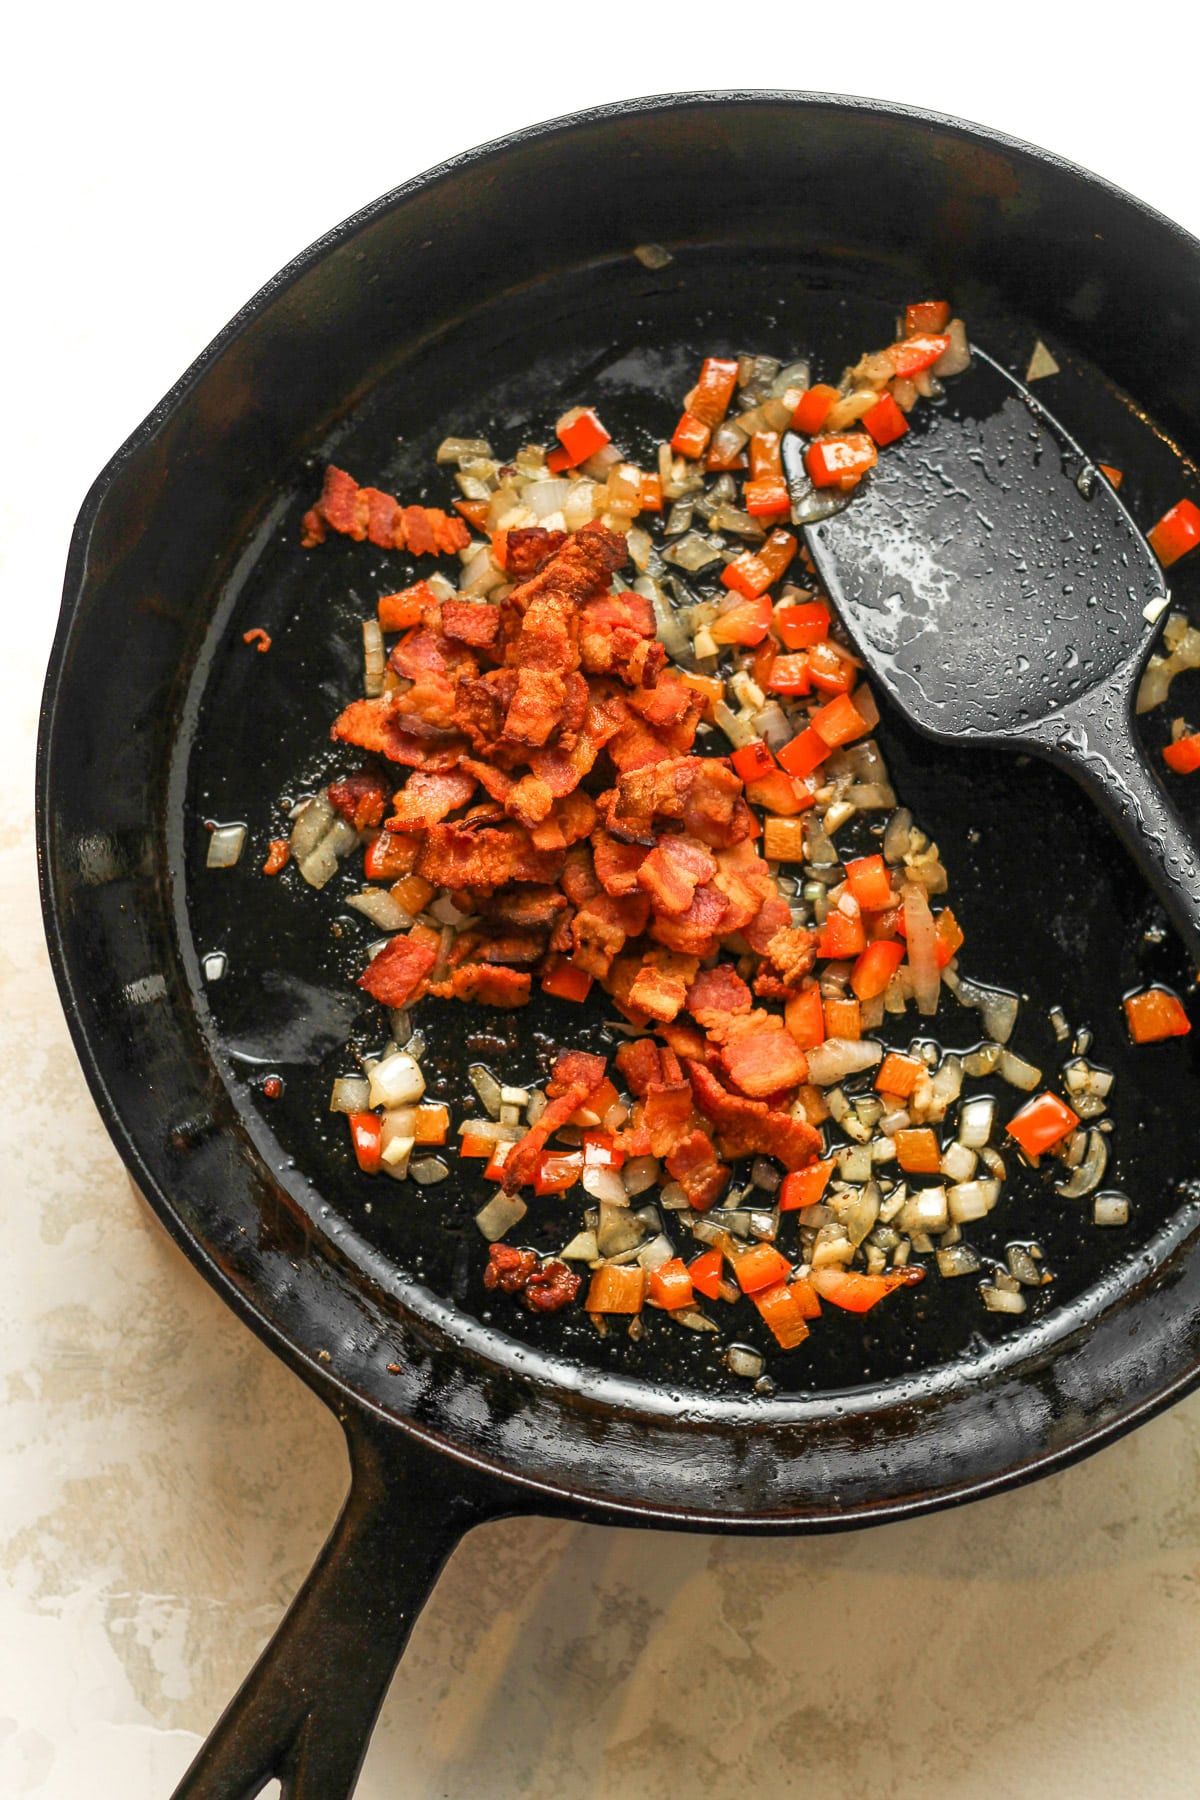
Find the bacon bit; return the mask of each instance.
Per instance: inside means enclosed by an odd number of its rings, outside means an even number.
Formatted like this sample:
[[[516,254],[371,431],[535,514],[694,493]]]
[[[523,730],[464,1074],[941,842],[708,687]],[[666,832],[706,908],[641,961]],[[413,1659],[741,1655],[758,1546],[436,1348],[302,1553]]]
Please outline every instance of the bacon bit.
[[[404,1007],[424,991],[426,977],[436,962],[441,934],[418,925],[411,932],[394,936],[374,958],[356,983],[382,1004],[393,1009]]]
[[[761,1027],[726,1043],[720,1054],[721,1063],[734,1086],[753,1098],[764,1098],[793,1088],[806,1079],[808,1072],[807,1059],[778,1016],[760,1014]]]
[[[404,787],[392,797],[394,812],[386,822],[387,831],[401,833],[423,831],[440,822],[450,813],[466,806],[476,791],[476,779],[472,772],[460,768],[441,772],[413,771]]]
[[[710,1137],[698,1125],[666,1158],[666,1170],[683,1188],[690,1206],[697,1211],[707,1211],[726,1189],[730,1178],[730,1170],[718,1162]]]
[[[247,644],[254,644],[259,653],[265,653],[269,651],[272,645],[272,638],[263,628],[255,627],[245,631],[242,635],[243,641]]]
[[[495,964],[472,962],[455,969],[446,980],[430,985],[429,992],[436,997],[459,1000],[508,1009],[524,1006],[529,1002],[532,979],[530,973]]]
[[[270,840],[268,854],[263,866],[263,873],[270,876],[280,873],[290,860],[291,852],[289,839]]]
[[[370,829],[381,824],[388,799],[387,786],[379,775],[370,771],[357,771],[330,785],[327,791],[329,802],[338,813],[359,831]]]
[[[464,522],[437,509],[420,506],[401,507],[393,497],[373,488],[360,488],[351,475],[331,464],[327,467],[321,495],[303,519],[302,546],[308,548],[323,542],[328,528],[360,542],[367,538],[381,549],[407,550],[411,555],[455,553],[470,544],[470,534]]]
[[[276,1075],[268,1075],[262,1083],[262,1092],[265,1098],[272,1100],[280,1098],[283,1092],[283,1081]]]
[[[552,1077],[546,1088],[548,1103],[539,1120],[515,1146],[506,1159],[502,1171],[502,1186],[510,1193],[534,1180],[544,1145],[600,1087],[606,1078],[606,1066],[604,1057],[574,1051],[559,1054]]]

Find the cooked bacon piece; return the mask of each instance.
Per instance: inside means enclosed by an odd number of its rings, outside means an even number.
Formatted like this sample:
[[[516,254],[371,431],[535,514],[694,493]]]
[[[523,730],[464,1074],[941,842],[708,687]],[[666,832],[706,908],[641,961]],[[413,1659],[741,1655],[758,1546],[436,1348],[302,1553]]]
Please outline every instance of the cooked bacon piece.
[[[516,672],[512,670],[493,670],[478,678],[460,674],[455,691],[455,723],[470,740],[477,755],[485,759],[494,758],[502,734],[505,717],[516,687]]]
[[[440,933],[418,926],[410,932],[393,937],[374,958],[356,983],[386,1007],[395,1009],[406,1005],[423,990],[425,979],[435,963],[440,943]]]
[[[517,825],[494,828],[485,825],[475,828],[465,822],[435,825],[429,829],[417,864],[417,872],[437,887],[463,888],[474,887],[493,889],[515,880],[544,884],[555,882],[563,863],[562,852],[536,850],[527,832]]]
[[[470,533],[461,519],[453,519],[440,510],[416,506],[401,508],[394,498],[374,488],[361,488],[347,472],[331,464],[326,469],[322,492],[315,504],[304,516],[302,544],[309,548],[325,540],[326,527],[360,541],[367,537],[382,548],[408,549],[414,555],[429,553],[453,553],[470,543]]]
[[[569,750],[561,746],[536,751],[528,758],[532,773],[550,786],[556,797],[562,797],[574,791],[584,776],[591,771],[601,750],[618,729],[619,721],[607,703],[591,701],[575,743]]]
[[[695,958],[674,955],[660,951],[646,958],[629,992],[629,1002],[637,1010],[656,1020],[670,1023],[684,1006],[688,987],[695,978],[698,966]]]
[[[539,1266],[537,1252],[522,1250],[500,1243],[492,1243],[489,1248],[489,1260],[483,1274],[483,1286],[490,1291],[498,1290],[512,1294],[522,1292],[528,1279]]]
[[[749,945],[760,954],[765,954],[769,945],[776,937],[791,927],[791,912],[787,902],[780,895],[774,894],[764,898],[753,921],[742,929],[742,934]]]
[[[698,1108],[714,1122],[722,1154],[732,1160],[753,1153],[775,1156],[790,1172],[803,1167],[821,1153],[822,1141],[820,1133],[811,1126],[782,1112],[771,1110],[763,1101],[740,1097],[728,1091],[700,1060],[688,1060],[686,1067]]]
[[[645,671],[646,647],[661,648],[655,644],[655,623],[651,603],[643,596],[630,592],[593,599],[583,608],[579,623],[579,641],[583,667],[591,675],[617,674],[634,686],[642,683]],[[638,670],[631,675],[630,664],[642,652]],[[655,659],[655,674],[665,658],[665,653]]]
[[[566,539],[566,532],[538,527],[521,527],[508,530],[504,535],[504,552],[501,564],[506,573],[518,580],[525,580],[537,573],[562,547]]]
[[[765,1098],[795,1087],[808,1077],[807,1059],[778,1016],[761,1014],[757,1028],[727,1040],[720,1054],[720,1061],[728,1077],[741,1092],[755,1098]]]
[[[567,1051],[559,1054],[552,1077],[546,1088],[548,1103],[539,1120],[516,1145],[504,1162],[501,1179],[504,1190],[511,1192],[534,1179],[544,1145],[600,1087],[606,1078],[605,1058],[576,1051]]]
[[[487,648],[495,642],[500,624],[499,611],[495,606],[476,602],[449,600],[441,604],[441,629],[447,638],[478,648]]]
[[[506,648],[505,663],[521,669],[537,669],[563,674],[579,667],[579,608],[583,602],[606,589],[613,573],[627,560],[625,540],[595,521],[573,534],[537,574],[510,595],[506,605],[510,618],[514,612],[523,612],[519,631]]]
[[[697,1058],[703,1060],[706,1052],[706,1042],[703,1032],[688,1020],[678,1017],[673,1021],[659,1023],[655,1028],[677,1058]]]
[[[615,1062],[630,1092],[638,1097],[644,1097],[652,1083],[658,1084],[663,1081],[662,1062],[659,1048],[652,1038],[646,1037],[622,1043],[616,1051]]]
[[[650,927],[650,935],[655,941],[680,954],[705,960],[717,950],[721,936],[727,931],[728,901],[714,884],[706,884],[697,888],[691,905],[685,914],[673,916],[657,916]]]
[[[730,963],[720,963],[710,969],[701,969],[688,991],[686,1007],[704,1030],[721,1023],[729,1017],[749,1013],[752,1005],[750,990]]]
[[[681,726],[690,714],[694,714],[697,723],[703,710],[703,697],[672,672],[663,672],[652,688],[636,690],[625,697],[625,705],[640,716],[654,729],[661,730]]]
[[[697,886],[710,881],[717,871],[718,863],[703,844],[685,834],[661,836],[656,847],[645,856],[637,871],[637,883],[650,894],[653,909],[657,915],[686,913],[692,904]]]
[[[682,820],[688,832],[715,848],[725,848],[731,841],[730,833],[736,802],[741,800],[742,782],[722,760],[671,756],[652,765],[620,775],[608,822],[610,831],[628,841],[650,842],[654,837],[653,819]]]
[[[649,901],[644,895],[636,894],[618,900],[600,891],[593,896],[582,902],[572,922],[573,963],[586,973],[602,978],[608,974],[614,958],[619,955],[628,939],[639,936],[645,929],[649,914]]]
[[[692,1208],[697,1211],[707,1211],[724,1191],[730,1178],[730,1170],[717,1161],[712,1142],[706,1133],[698,1127],[682,1139],[666,1159],[667,1172],[682,1186]]]
[[[576,1298],[582,1283],[582,1277],[559,1259],[553,1258],[547,1260],[534,1270],[527,1280],[521,1302],[531,1311],[539,1313],[552,1313],[560,1310]]]
[[[536,776],[527,775],[513,782],[503,804],[507,814],[531,830],[539,848],[564,848],[566,841],[562,833],[553,827],[548,831],[542,829],[554,811],[554,795],[550,787]]]
[[[430,985],[429,993],[439,998],[454,999],[502,1008],[516,1008],[528,1003],[531,986],[531,976],[528,972],[486,963],[469,962],[453,970],[446,980]]]
[[[413,771],[404,787],[393,796],[394,813],[386,822],[387,831],[405,832],[420,831],[440,822],[450,813],[467,805],[475,793],[476,783],[474,774],[461,768],[442,772]]]
[[[590,836],[597,821],[597,808],[588,794],[577,791],[554,802],[546,819],[531,830],[531,839],[538,849],[564,849]],[[506,809],[512,812],[519,796],[515,789]],[[533,788],[536,778],[530,777],[526,779]],[[517,788],[526,788],[524,780]]]
[[[533,748],[543,747],[560,725],[566,696],[566,688],[562,676],[550,670],[524,667],[517,669],[517,685],[505,719],[503,736],[511,742]]]
[[[421,738],[406,730],[394,707],[394,695],[388,694],[376,698],[354,701],[341,713],[331,729],[331,737],[398,763],[429,770],[444,770],[456,767],[467,747],[465,740],[455,732],[440,732]]]
[[[799,989],[801,982],[813,969],[816,959],[816,933],[788,924],[775,932],[767,942],[766,952],[780,979],[768,997],[784,999]],[[755,934],[769,925],[771,914],[775,909],[768,899],[756,923]]]
[[[529,933],[511,932],[506,934],[479,938],[468,959],[506,966],[531,967],[542,960],[546,951],[545,937]]]
[[[640,1117],[635,1121],[649,1134],[652,1154],[658,1157],[668,1156],[688,1137],[693,1127],[693,1102],[690,1084],[684,1079],[651,1083],[640,1107]]]
[[[462,769],[474,776],[490,797],[502,805],[507,801],[517,783],[513,776],[486,762],[463,756],[461,763]]]
[[[601,892],[601,888],[594,870],[592,849],[588,846],[580,844],[574,847],[568,852],[563,865],[560,884],[570,903],[577,907],[584,905]]]
[[[565,895],[553,886],[519,885],[512,888],[471,899],[472,910],[476,906],[488,919],[522,932],[549,932],[569,907]]]
[[[388,786],[377,772],[364,770],[353,773],[330,785],[327,791],[329,802],[340,815],[360,831],[379,825],[387,804]]]
[[[596,876],[607,893],[617,898],[637,891],[638,870],[648,853],[645,847],[622,843],[602,829],[596,831],[593,838],[593,848]]]

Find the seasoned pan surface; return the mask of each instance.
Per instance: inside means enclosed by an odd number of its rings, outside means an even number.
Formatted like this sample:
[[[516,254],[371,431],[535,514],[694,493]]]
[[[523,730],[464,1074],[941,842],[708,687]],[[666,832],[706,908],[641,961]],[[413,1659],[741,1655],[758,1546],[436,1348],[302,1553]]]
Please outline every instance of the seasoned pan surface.
[[[355,1169],[342,1119],[326,1112],[331,1078],[352,1068],[346,1045],[375,1049],[385,1036],[380,1009],[353,987],[375,930],[336,898],[362,885],[354,858],[319,896],[291,868],[273,882],[259,873],[267,839],[284,829],[279,800],[310,791],[356,757],[328,740],[329,720],[360,688],[361,624],[377,597],[420,573],[406,558],[340,539],[303,552],[298,520],[320,483],[323,453],[286,471],[262,470],[264,493],[283,476],[268,527],[238,561],[196,696],[194,735],[177,750],[186,763],[187,808],[169,822],[184,880],[198,1002],[235,1095],[312,1186],[317,1222],[364,1271],[384,1265],[508,1339],[587,1367],[692,1394],[746,1396],[719,1359],[731,1332],[701,1338],[652,1316],[640,1343],[618,1329],[601,1342],[579,1310],[544,1320],[482,1289],[486,1249],[472,1218],[489,1191],[472,1164],[454,1164],[451,1180],[430,1190],[364,1177]],[[929,1279],[862,1320],[827,1313],[802,1350],[782,1355],[756,1317],[736,1334],[766,1350],[779,1397],[875,1385],[1021,1348],[1032,1324],[1076,1328],[1138,1261],[1200,1171],[1187,1094],[1198,1071],[1195,1041],[1133,1052],[1126,1043],[1120,996],[1150,979],[1186,983],[1183,956],[1152,899],[1101,821],[1069,782],[1027,759],[927,746],[890,714],[879,733],[902,800],[938,841],[951,877],[951,901],[966,932],[965,971],[1023,994],[1016,1045],[1049,1073],[1065,1059],[1046,1014],[1055,1003],[1094,1034],[1091,1057],[1115,1070],[1113,1157],[1105,1181],[1133,1199],[1130,1228],[1106,1232],[1090,1225],[1090,1203],[1058,1199],[1045,1176],[1017,1174],[996,1213],[967,1233],[977,1249],[1000,1254],[1006,1241],[1038,1239],[1056,1276],[1017,1325],[982,1309],[974,1281]],[[567,405],[594,399],[633,457],[647,463],[702,355],[751,348],[786,358],[811,353],[825,376],[890,335],[896,308],[927,285],[919,267],[748,252],[734,263],[726,250],[686,253],[653,275],[632,256],[539,282],[467,316],[388,372],[324,447],[359,477],[409,498],[443,502],[448,473],[431,483],[433,449],[444,434],[485,435],[502,451],[545,436]],[[579,1009],[534,992],[535,1004],[514,1014],[431,1001],[421,1007],[432,1093],[462,1116],[469,1062],[482,1059],[524,1081],[544,1078],[557,1047],[577,1044],[612,1054],[611,1007],[601,994]],[[1096,458],[1122,467],[1131,510],[1148,523],[1182,489],[1174,452],[1093,366],[1071,359],[1054,384],[1054,407]],[[1038,333],[1035,322],[1001,312],[967,282],[953,295],[978,343],[1021,368]],[[936,1021],[892,1020],[884,1035],[905,1046],[915,1031],[964,1049],[978,1041],[973,1017],[948,996]],[[549,1253],[570,1235],[579,1207],[550,1196],[533,1205],[517,1236]],[[205,870],[205,820],[246,820],[249,845],[236,871]],[[256,624],[271,633],[271,652],[256,655],[241,634]],[[280,1100],[261,1097],[268,1072],[285,1080]],[[937,408],[922,414],[917,429],[937,433]]]

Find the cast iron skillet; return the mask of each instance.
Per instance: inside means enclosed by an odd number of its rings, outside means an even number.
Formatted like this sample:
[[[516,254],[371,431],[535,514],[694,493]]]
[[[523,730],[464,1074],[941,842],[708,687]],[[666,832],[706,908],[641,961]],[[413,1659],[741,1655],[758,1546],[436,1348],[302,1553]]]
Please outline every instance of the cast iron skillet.
[[[358,622],[406,565],[342,541],[302,554],[296,529],[326,454],[409,499],[420,493],[439,436],[482,427],[513,446],[575,399],[598,398],[639,452],[706,350],[816,351],[826,373],[887,335],[903,300],[950,293],[981,344],[1019,370],[1040,333],[1062,362],[1051,405],[1093,455],[1125,468],[1131,509],[1146,524],[1197,482],[1181,445],[1200,441],[1200,247],[1170,223],[1075,167],[980,129],[871,102],[767,93],[642,100],[538,127],[449,163],[387,196],[318,242],[250,303],[111,461],[79,515],[45,695],[38,776],[39,851],[48,937],[65,1008],[96,1101],[141,1190],[202,1273],[343,1421],[354,1473],[346,1508],[300,1597],[178,1791],[192,1800],[254,1795],[273,1773],[296,1800],[334,1800],[351,1792],[373,1720],[416,1613],[459,1536],[479,1520],[517,1511],[705,1530],[822,1532],[896,1518],[994,1492],[1081,1457],[1189,1390],[1200,1367],[1199,1163],[1186,1104],[1196,1076],[1195,1040],[1131,1054],[1119,1026],[1120,993],[1143,980],[1190,978],[1155,904],[1077,792],[1047,768],[930,748],[887,718],[882,733],[900,788],[943,846],[975,973],[1028,992],[1021,1046],[1051,1069],[1059,1059],[1044,1012],[1060,1000],[1117,1073],[1115,1183],[1134,1198],[1131,1229],[1105,1235],[1031,1179],[980,1246],[1038,1235],[1060,1278],[1017,1331],[988,1320],[968,1284],[929,1282],[868,1321],[825,1319],[806,1353],[772,1360],[773,1394],[735,1385],[706,1345],[654,1328],[639,1346],[483,1302],[472,1193],[451,1183],[417,1198],[357,1176],[321,1112],[346,1039],[380,1040],[379,1016],[349,986],[368,935],[336,901],[256,876],[279,794],[305,791],[329,769],[326,722],[357,686]],[[547,1003],[513,1019],[430,1008],[431,1069],[450,1099],[473,1055],[533,1075],[555,1041],[602,1041],[599,1019]],[[204,817],[247,820],[251,846],[232,875],[204,871]],[[670,246],[675,261],[652,273],[630,254],[647,240]],[[534,1242],[560,1244],[562,1214],[530,1215]],[[934,1028],[960,1047],[972,1037],[958,1012]],[[241,643],[250,624],[273,634],[267,657]],[[286,1081],[273,1107],[260,1096],[268,1069]]]

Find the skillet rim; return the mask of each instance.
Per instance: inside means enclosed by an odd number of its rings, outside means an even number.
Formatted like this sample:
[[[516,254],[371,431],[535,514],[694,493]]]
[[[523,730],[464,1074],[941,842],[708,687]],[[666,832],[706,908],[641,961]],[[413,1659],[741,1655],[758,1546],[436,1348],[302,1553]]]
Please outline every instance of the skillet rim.
[[[68,935],[56,883],[50,816],[52,748],[69,643],[85,578],[90,538],[104,502],[128,462],[160,432],[227,349],[269,306],[332,253],[405,202],[470,169],[501,161],[514,149],[548,143],[592,127],[662,114],[781,106],[907,123],[1053,170],[1164,230],[1195,260],[1200,260],[1200,241],[1157,210],[1070,160],[1002,132],[945,114],[871,98],[777,89],[739,89],[656,95],[605,104],[524,127],[445,160],[385,193],[322,234],[258,289],[192,363],[104,466],[83,502],[71,539],[60,610],[39,715],[36,786],[39,882],[49,953],[72,1039],[96,1106],[136,1185],[194,1266],[243,1320],[344,1420],[347,1405],[477,1470],[577,1512],[634,1522],[767,1533],[843,1529],[919,1514],[1001,1491],[1070,1464],[1140,1424],[1200,1385],[1200,1358],[1132,1407],[1098,1423],[1068,1444],[1035,1452],[1000,1473],[879,1503],[867,1502],[851,1513],[835,1508],[817,1516],[710,1513],[604,1497],[598,1500],[495,1463],[373,1399],[341,1374],[322,1365],[263,1310],[258,1297],[236,1282],[213,1248],[189,1228],[148,1165],[111,1094],[82,1017],[67,946]]]

